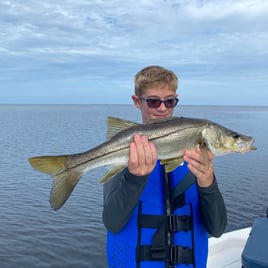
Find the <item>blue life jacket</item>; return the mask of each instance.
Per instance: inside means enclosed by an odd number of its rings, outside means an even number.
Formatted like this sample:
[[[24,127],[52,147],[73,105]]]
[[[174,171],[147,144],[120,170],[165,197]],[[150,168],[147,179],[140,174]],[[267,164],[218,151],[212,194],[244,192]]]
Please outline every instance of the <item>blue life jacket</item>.
[[[204,228],[201,220],[199,198],[194,176],[189,170],[186,163],[180,166],[170,173],[165,173],[164,168],[159,161],[150,176],[138,203],[129,221],[119,233],[115,234],[107,231],[107,256],[109,268],[145,268],[149,267],[160,268],[174,267],[179,268],[206,268],[208,248],[208,235]],[[189,186],[186,184],[192,180]]]

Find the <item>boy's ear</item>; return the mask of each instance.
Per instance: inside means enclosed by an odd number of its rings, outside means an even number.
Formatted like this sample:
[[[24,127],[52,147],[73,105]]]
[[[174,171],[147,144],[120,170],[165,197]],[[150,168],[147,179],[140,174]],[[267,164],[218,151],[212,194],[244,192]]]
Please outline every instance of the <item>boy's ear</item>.
[[[132,95],[132,98],[134,105],[138,108],[142,107],[141,106],[141,101],[138,96],[134,95]]]

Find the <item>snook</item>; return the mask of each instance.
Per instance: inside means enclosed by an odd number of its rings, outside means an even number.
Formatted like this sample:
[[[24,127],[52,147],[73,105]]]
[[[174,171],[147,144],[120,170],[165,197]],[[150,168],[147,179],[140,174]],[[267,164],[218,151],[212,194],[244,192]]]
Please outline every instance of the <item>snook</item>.
[[[32,167],[41,172],[50,174],[53,178],[53,184],[50,196],[50,203],[52,208],[56,210],[60,208],[66,201],[83,174],[90,170],[100,166],[108,166],[110,167],[103,177],[100,182],[103,183],[107,181],[127,166],[129,155],[129,145],[133,140],[134,134],[146,135],[149,141],[155,144],[159,158],[166,167],[166,172],[170,172],[182,163],[184,150],[189,149],[194,149],[200,146],[209,148],[216,156],[234,152],[239,152],[244,153],[250,150],[257,149],[252,145],[254,141],[252,137],[239,134],[211,121],[201,119],[172,117],[167,119],[154,120],[150,123],[145,125],[132,122],[113,117],[108,117],[107,120],[108,129],[107,134],[107,141],[88,151],[79,154],[75,154],[54,156],[45,156],[33,157],[29,159]]]

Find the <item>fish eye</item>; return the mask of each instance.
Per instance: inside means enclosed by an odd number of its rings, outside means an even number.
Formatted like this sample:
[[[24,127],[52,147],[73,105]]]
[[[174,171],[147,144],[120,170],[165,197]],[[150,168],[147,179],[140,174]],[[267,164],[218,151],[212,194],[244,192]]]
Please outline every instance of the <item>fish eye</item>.
[[[241,136],[237,133],[232,133],[232,137],[235,139],[237,139]]]

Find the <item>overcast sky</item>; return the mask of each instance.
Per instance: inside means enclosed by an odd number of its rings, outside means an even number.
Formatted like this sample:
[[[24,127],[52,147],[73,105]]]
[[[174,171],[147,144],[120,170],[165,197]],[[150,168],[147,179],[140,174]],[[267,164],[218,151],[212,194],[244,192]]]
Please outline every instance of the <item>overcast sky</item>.
[[[39,0],[1,0],[0,5],[0,103],[131,103],[130,97],[133,93],[133,77],[140,69],[148,65],[160,65],[175,71],[180,80],[178,92],[181,104],[268,105],[268,0],[163,0],[49,0],[43,1]]]

